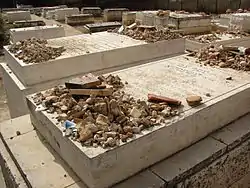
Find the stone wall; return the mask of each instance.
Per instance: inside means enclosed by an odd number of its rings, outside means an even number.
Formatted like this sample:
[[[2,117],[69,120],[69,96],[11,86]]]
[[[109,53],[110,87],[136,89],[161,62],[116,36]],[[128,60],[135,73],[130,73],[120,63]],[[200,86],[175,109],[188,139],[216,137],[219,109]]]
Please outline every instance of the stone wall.
[[[186,10],[191,12],[194,11],[201,11],[215,13],[222,13],[229,9],[235,10],[240,8],[245,9],[246,9],[250,8],[250,1],[248,0],[157,0],[156,7],[157,8],[163,9],[178,10]]]

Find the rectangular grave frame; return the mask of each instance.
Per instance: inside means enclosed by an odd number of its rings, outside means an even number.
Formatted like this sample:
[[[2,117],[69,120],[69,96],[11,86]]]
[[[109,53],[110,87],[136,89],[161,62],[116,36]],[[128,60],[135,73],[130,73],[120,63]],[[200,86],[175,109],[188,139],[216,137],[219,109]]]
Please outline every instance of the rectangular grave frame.
[[[196,23],[197,21],[204,20],[210,20],[210,23],[212,19],[211,16],[208,15],[204,16],[197,16],[190,14],[189,18],[188,15],[185,17],[183,17],[184,14],[173,13],[171,14],[170,12],[169,20],[170,24],[172,24],[176,25],[177,29],[184,29],[192,27],[205,27],[210,25],[211,24],[203,23]],[[193,21],[195,23],[190,23]],[[187,23],[190,22],[189,24]]]
[[[44,39],[49,39],[56,38],[65,37],[65,32],[63,27],[62,26],[52,25],[50,26],[39,26],[20,28],[10,29],[10,34],[11,42],[15,43],[21,40],[30,39],[28,38],[34,37]]]
[[[216,45],[224,45],[237,46],[250,47],[250,37],[244,37],[240,38],[236,38],[227,40],[223,40],[209,43],[201,43],[193,40],[187,39],[186,38],[185,48],[186,50],[195,51],[199,50],[200,49],[213,44]]]
[[[118,66],[127,65],[131,63],[172,55],[177,54],[184,53],[185,43],[185,39],[174,39],[176,40],[162,41],[153,43],[138,45],[122,48],[93,53],[75,56],[64,58],[59,58],[42,63],[34,64],[26,64],[17,58],[8,50],[8,46],[4,46],[5,55],[6,61],[11,69],[16,75],[22,83],[28,86],[44,82],[58,79],[75,75],[82,74],[97,70],[97,66],[100,70]],[[57,70],[57,74],[55,74],[48,70]],[[137,55],[139,54],[143,54],[143,56]]]
[[[131,176],[137,172],[173,154],[180,150],[185,148],[203,138],[212,132],[224,126],[238,118],[246,114],[250,111],[250,84],[248,83],[223,94],[215,97],[207,101],[202,105],[195,108],[188,109],[178,118],[173,118],[165,125],[154,127],[152,131],[143,131],[144,136],[138,135],[136,139],[111,150],[105,150],[96,148],[90,149],[83,147],[78,143],[75,143],[69,139],[62,136],[62,127],[56,125],[55,120],[52,115],[45,112],[35,110],[36,106],[32,101],[31,96],[27,97],[27,101],[31,116],[31,120],[36,129],[44,136],[51,145],[69,165],[84,182],[91,188],[102,188],[107,187]],[[163,143],[172,143],[173,141],[176,144],[169,144],[167,149]],[[133,163],[129,159],[134,158]]]

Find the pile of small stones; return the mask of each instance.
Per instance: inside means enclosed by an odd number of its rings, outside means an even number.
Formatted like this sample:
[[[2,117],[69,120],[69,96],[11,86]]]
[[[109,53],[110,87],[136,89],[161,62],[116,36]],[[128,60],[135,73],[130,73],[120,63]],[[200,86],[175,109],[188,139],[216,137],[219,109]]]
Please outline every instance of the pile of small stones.
[[[250,71],[250,56],[248,55],[241,55],[236,53],[232,53],[231,51],[222,49],[222,46],[209,45],[208,47],[203,48],[199,51],[194,54],[198,59],[198,63],[199,62],[205,65],[216,66],[218,66],[222,68],[231,68],[237,70]]]
[[[31,38],[29,39],[20,41],[15,43],[11,45],[9,49],[11,53],[12,53],[19,59],[28,64],[38,63],[45,62],[49,60],[54,59],[60,56],[65,50],[63,47],[57,47],[59,48],[48,46],[47,41],[48,40],[39,39],[35,38]]]
[[[158,10],[158,12],[156,14],[157,16],[162,17],[169,16],[170,15],[170,11],[168,10]]]
[[[144,40],[147,42],[151,43],[164,40],[169,40],[174,39],[181,38],[181,36],[179,33],[171,32],[168,30],[158,30],[154,28],[144,28],[138,27],[134,29],[128,29],[124,31],[124,34],[128,36],[137,40]]]
[[[233,37],[248,37],[249,35],[248,33],[235,30],[236,31],[217,31],[213,33],[200,35],[188,35],[184,37],[201,43],[209,43],[213,42],[217,40],[221,40],[221,36],[224,35],[229,34]]]
[[[226,14],[239,13],[246,13],[250,11],[246,9],[239,9],[235,11],[230,9],[227,9],[226,12]]]
[[[42,93],[38,93],[32,98],[37,105],[42,105],[48,113],[55,114],[57,119],[58,123],[62,123],[66,120],[73,121],[76,125],[77,131],[75,134],[69,135],[72,139],[81,143],[85,146],[89,146],[96,147],[100,146],[103,148],[119,146],[123,142],[127,142],[128,138],[133,138],[135,134],[140,134],[142,130],[158,125],[164,122],[166,118],[178,115],[177,109],[172,108],[165,103],[151,103],[141,100],[137,100],[123,91],[124,87],[127,83],[123,84],[118,76],[109,75],[109,76],[100,78],[104,83],[113,86],[114,90],[113,95],[108,97],[88,96],[81,96],[73,97],[69,94],[69,90],[62,86],[53,88]]]
[[[210,43],[214,41],[222,39],[220,37],[213,33],[214,34],[200,35],[189,35],[185,36],[185,38],[189,38],[188,39],[196,41],[202,43]]]

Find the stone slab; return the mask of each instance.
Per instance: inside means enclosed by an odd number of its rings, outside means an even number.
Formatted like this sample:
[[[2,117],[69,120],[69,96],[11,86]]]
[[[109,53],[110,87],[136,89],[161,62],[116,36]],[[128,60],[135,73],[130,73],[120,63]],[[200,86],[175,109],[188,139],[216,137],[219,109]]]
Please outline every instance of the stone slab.
[[[248,114],[236,120],[220,130],[213,133],[203,140],[182,151],[158,164],[151,167],[152,171],[167,182],[169,186],[178,184],[181,187],[186,187],[189,185],[196,188],[199,184],[208,187],[228,187],[235,182],[248,175],[248,171],[250,162],[249,144],[250,133],[249,124],[250,115]],[[171,171],[167,170],[171,168]],[[237,173],[233,172],[237,170]]]
[[[145,25],[154,26],[154,21],[156,20],[154,20],[157,13],[157,11],[139,11],[141,12],[136,12],[136,23],[140,25]]]
[[[249,32],[250,30],[250,13],[234,13],[236,14],[232,14],[230,20],[229,29],[236,30],[234,29],[239,30],[246,32]]]
[[[47,43],[58,46],[64,46],[66,50],[60,57],[46,62],[35,64],[27,64],[17,58],[8,50],[8,46],[4,46],[5,52],[6,62],[22,83],[28,86],[44,82],[63,78],[79,74],[81,74],[113,67],[120,66],[146,60],[176,54],[184,53],[184,39],[178,39],[147,44],[124,36],[119,36],[119,34],[111,33],[107,33],[104,35],[88,35],[88,34],[70,37],[49,40]],[[96,37],[102,40],[95,43],[92,39],[96,38]],[[83,46],[83,48],[77,47],[76,49],[77,44]],[[56,70],[56,74],[50,71],[51,70]],[[106,39],[102,39],[105,35]],[[113,45],[117,43],[121,45]],[[67,44],[66,41],[70,41]],[[87,44],[91,44],[88,47]],[[140,56],[139,54],[145,54]],[[77,42],[73,43],[73,41]]]
[[[154,127],[151,131],[144,131],[142,135],[137,135],[135,140],[131,141],[116,148],[108,150],[99,148],[86,148],[62,136],[62,129],[61,125],[56,125],[55,118],[49,113],[35,111],[36,107],[29,96],[28,105],[34,126],[43,134],[52,146],[72,168],[85,183],[90,187],[106,187],[118,182],[147,167],[159,161],[196,142],[216,130],[249,112],[250,107],[249,98],[250,91],[249,84],[246,78],[249,78],[249,74],[243,72],[239,75],[237,71],[207,67],[203,67],[193,61],[186,61],[187,57],[183,56],[172,60],[162,60],[139,66],[119,71],[112,73],[119,75],[122,80],[126,80],[128,84],[125,89],[126,91],[137,99],[142,99],[146,100],[148,93],[153,92],[157,94],[179,99],[183,102],[183,111],[180,116],[171,119],[161,126]],[[187,95],[194,93],[202,96],[204,104],[192,109],[184,102]],[[56,141],[52,139],[50,135],[43,132],[49,128]],[[228,82],[225,78],[231,74],[234,74],[232,82]],[[126,160],[128,155],[134,159],[132,163]],[[206,93],[210,93],[211,97],[206,97]],[[143,77],[143,80],[138,80],[137,77]],[[109,180],[108,177],[112,176],[114,180]],[[81,163],[81,170],[77,163]],[[140,145],[140,150],[135,149]]]
[[[28,27],[40,26],[44,26],[46,25],[44,21],[40,20],[26,20],[28,21],[24,20],[26,21],[15,21],[13,24],[15,28]]]
[[[201,43],[193,40],[187,39],[186,40],[185,45],[185,49],[192,51],[198,50],[202,48],[211,44],[221,45],[225,45],[236,46],[250,47],[250,37],[244,37],[240,38],[235,38],[229,39],[231,38],[226,38],[222,40],[214,41],[208,44],[209,43]]]
[[[46,147],[46,142],[43,138],[39,138],[39,135],[34,131],[31,132],[27,133],[6,141],[13,154],[24,172],[27,172],[26,177],[31,184],[36,184],[35,188],[36,187],[46,187],[49,181],[50,187],[65,187],[70,185],[79,180],[75,174],[71,172],[69,168],[59,156],[55,156],[48,150],[51,148]],[[64,173],[68,171],[71,173]],[[22,141],[21,146],[19,143]],[[31,141],[34,144],[30,144]],[[39,177],[41,178],[34,178]],[[57,181],[56,183],[55,178]],[[41,141],[38,140],[41,139]]]
[[[78,14],[76,15],[66,16],[65,19],[65,23],[71,25],[76,25],[85,24],[92,23],[94,22],[94,18],[92,14]]]
[[[64,21],[66,16],[69,16],[79,14],[79,8],[58,8],[60,9],[56,9],[55,12],[55,20],[60,21]]]
[[[223,129],[219,130],[215,133],[211,134],[211,137],[224,143],[227,145],[229,149],[232,148],[236,147],[239,144],[249,139],[250,139],[250,124],[249,122],[250,116],[249,114],[244,117],[246,118],[240,118],[240,119],[236,121],[231,123],[230,125]],[[240,127],[239,125],[240,123]]]
[[[20,11],[29,11],[29,8],[1,8],[1,12],[6,13],[7,12]]]
[[[47,89],[60,84],[63,84],[70,79],[78,75],[76,75],[69,77],[67,77],[56,80],[45,82],[30,86],[25,86],[11,70],[5,63],[1,63],[0,67],[1,66],[3,74],[3,81],[5,86],[5,90],[7,97],[8,102],[8,106],[10,113],[11,118],[15,118],[29,113],[26,102],[25,97],[26,96],[33,93]],[[147,63],[151,60],[146,60],[148,61],[142,61],[133,63],[128,65],[124,65],[117,67],[113,67],[100,70],[92,72],[98,75],[100,75],[106,73],[113,72],[113,71],[122,69],[141,64]],[[81,74],[77,76],[82,76],[85,74]]]
[[[122,21],[122,16],[123,12],[125,12],[129,10],[126,8],[113,8],[111,9],[104,9],[103,14],[104,14],[103,18],[104,16],[104,20],[105,22],[116,21]]]
[[[250,172],[250,149],[249,151],[250,144],[250,140],[248,140],[240,145],[240,146],[229,152],[224,155],[216,160],[208,166],[192,176],[179,183],[177,186],[182,187],[198,187],[201,185],[204,187],[215,188],[213,187],[220,188],[231,187],[235,182],[239,180]]]
[[[62,26],[52,25],[50,26],[42,26],[30,27],[22,28],[10,29],[10,38],[13,43],[33,37],[44,39],[49,39],[63,37],[65,36],[65,32],[63,27]]]
[[[9,11],[11,12],[6,12],[6,14],[8,22],[12,23],[12,22],[16,21],[27,20],[31,20],[31,16],[29,11]]]
[[[221,155],[222,151],[226,146],[226,145],[218,141],[208,137],[200,141],[186,149],[159,163],[155,165],[150,168],[153,172],[166,181],[168,185],[175,185],[177,184],[187,177],[196,173],[201,169],[205,167],[210,163]]]
[[[136,17],[136,11],[130,11],[128,12],[123,12],[122,17],[122,24],[128,26],[134,23],[135,23]]]
[[[1,130],[0,137],[1,137],[0,142],[0,167],[1,167],[7,188],[28,188],[28,187],[25,182],[16,165],[11,157],[11,156],[7,149],[6,150],[6,146],[2,140],[2,132]]]
[[[81,8],[81,13],[84,14],[91,14],[96,17],[101,16],[102,12],[102,9],[99,7],[85,7]]]
[[[48,11],[55,10],[61,8],[58,6],[55,6],[51,7],[41,7],[42,9],[42,15],[45,19],[47,15],[46,15]],[[65,8],[67,8],[66,6]],[[63,7],[62,6],[62,8],[63,8]]]
[[[1,123],[0,129],[2,134],[2,138],[5,140],[9,140],[13,139],[18,136],[16,133],[18,131],[23,135],[27,133],[32,132],[34,129],[35,128],[31,125],[29,115],[25,115],[23,116],[5,121],[5,123]]]
[[[110,29],[114,29],[121,26],[121,23],[117,22],[105,22],[101,23],[98,23],[88,24],[87,23],[85,27],[88,32],[90,33],[99,32],[106,31]]]
[[[220,25],[229,26],[230,21],[231,17],[231,14],[221,14],[219,17],[218,22]]]
[[[200,14],[181,14],[173,12],[171,12],[169,18],[169,24],[175,25],[177,29],[181,29],[193,27],[206,27],[211,25],[211,16],[204,16]]]
[[[9,111],[10,113],[10,117],[13,118],[24,115],[28,113],[27,107],[25,102],[25,96],[32,93],[29,92],[29,89],[24,86],[19,80],[16,76],[5,63],[1,63],[1,67],[3,78],[4,87],[8,104]]]

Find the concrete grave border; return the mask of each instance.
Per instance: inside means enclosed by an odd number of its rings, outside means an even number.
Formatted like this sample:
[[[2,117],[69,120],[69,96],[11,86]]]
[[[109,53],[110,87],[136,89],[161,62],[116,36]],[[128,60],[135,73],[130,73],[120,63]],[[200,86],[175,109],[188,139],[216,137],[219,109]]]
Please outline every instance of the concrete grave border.
[[[184,53],[185,47],[185,39],[176,39],[174,40],[164,41],[121,48],[105,51],[81,55],[77,56],[67,57],[60,57],[54,60],[51,60],[47,62],[35,64],[26,64],[22,61],[18,59],[8,50],[9,46],[4,46],[6,62],[8,62],[8,65],[20,80],[23,83],[27,86],[71,76],[81,74],[113,67],[125,65],[140,61],[162,57],[177,54]]]
[[[248,83],[206,102],[202,105],[183,112],[180,117],[173,118],[162,126],[154,127],[152,131],[143,131],[143,135],[137,135],[135,139],[114,149],[106,150],[99,148],[90,148],[82,147],[80,143],[75,143],[71,140],[62,136],[62,126],[56,125],[56,121],[51,114],[41,111],[36,111],[36,106],[31,98],[31,96],[27,97],[28,106],[31,114],[31,121],[36,128],[47,140],[50,144],[70,166],[83,181],[91,188],[102,188],[110,186],[167,157],[205,137],[212,132],[218,129],[240,117],[246,114],[250,111],[250,84]],[[134,161],[128,160],[132,158]],[[240,101],[236,99],[241,99]]]

